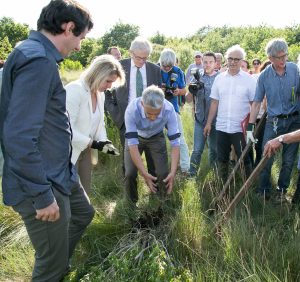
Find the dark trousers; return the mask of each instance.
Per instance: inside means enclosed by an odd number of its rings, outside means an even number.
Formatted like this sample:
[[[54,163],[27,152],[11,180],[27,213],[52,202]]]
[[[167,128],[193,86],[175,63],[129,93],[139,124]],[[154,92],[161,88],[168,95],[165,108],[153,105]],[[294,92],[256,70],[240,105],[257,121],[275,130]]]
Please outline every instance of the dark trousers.
[[[33,206],[31,199],[25,200],[12,208],[21,215],[27,230],[30,239],[35,250],[35,262],[32,277],[32,281],[36,281],[58,282],[63,278],[68,267],[70,259],[77,244],[89,223],[90,223],[94,215],[94,210],[90,203],[88,198],[82,187],[78,184],[73,187],[70,196],[65,195],[54,189],[54,194],[60,210],[60,219],[54,222],[46,222],[35,219],[36,211]]]
[[[295,131],[300,128],[300,115],[296,115],[286,118],[275,118],[269,117],[267,118],[264,133],[263,143],[263,147],[270,140],[280,135]],[[285,193],[290,184],[290,180],[292,171],[296,160],[298,151],[299,143],[293,143],[289,144],[284,144],[281,151],[281,166],[278,180],[277,185],[278,189]],[[272,188],[271,175],[271,171],[274,159],[274,157],[268,158],[268,160],[266,165],[261,172],[259,178],[259,185],[257,188],[257,192],[262,194],[267,193],[267,194],[271,193]],[[277,130],[274,132],[274,121],[276,121]]]
[[[155,171],[157,178],[158,191],[162,193],[166,190],[163,180],[168,174],[168,160],[166,142],[163,132],[150,138],[146,139],[139,137],[139,141],[138,148],[141,155],[144,151],[147,164],[148,165],[149,160],[151,165]],[[126,143],[125,150],[125,154],[124,158],[125,162],[125,195],[128,200],[134,203],[138,202],[137,179],[137,175],[138,171],[131,158],[128,146]],[[149,172],[149,166],[148,169]]]
[[[218,170],[219,174],[224,184],[226,181],[228,176],[229,158],[231,149],[231,145],[233,145],[236,154],[239,159],[246,144],[245,138],[242,132],[232,133],[227,133],[217,130],[217,150]],[[248,153],[245,157],[244,162],[245,171],[247,178],[251,173],[251,162]]]
[[[125,177],[125,174],[125,139],[125,135],[126,129],[124,124],[120,129],[119,133],[120,135],[120,139],[122,147],[122,161],[123,159],[122,166],[122,170]],[[148,171],[151,175],[156,176],[154,165],[152,158],[150,154],[148,154],[147,161],[147,167]],[[144,153],[147,154],[147,152]]]
[[[266,119],[264,119],[262,123],[259,131],[256,137],[257,141],[258,140],[255,144],[256,157],[255,158],[254,167],[256,167],[259,163],[262,157],[263,149],[263,144],[262,146],[263,140],[264,132],[266,121]],[[256,124],[257,125],[259,123],[260,119],[257,119]]]

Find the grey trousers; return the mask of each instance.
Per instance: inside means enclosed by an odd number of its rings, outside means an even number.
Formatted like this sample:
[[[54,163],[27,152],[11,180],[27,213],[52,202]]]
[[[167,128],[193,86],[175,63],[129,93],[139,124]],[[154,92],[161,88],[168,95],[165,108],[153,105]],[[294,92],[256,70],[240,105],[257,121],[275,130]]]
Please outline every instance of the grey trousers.
[[[60,219],[55,222],[44,222],[35,218],[36,212],[33,206],[31,199],[25,200],[12,208],[21,215],[27,230],[30,239],[33,245],[35,252],[35,262],[32,277],[32,281],[37,282],[45,281],[50,282],[58,282],[63,278],[69,265],[69,261],[77,244],[89,223],[91,222],[94,215],[94,210],[90,203],[88,198],[82,187],[78,184],[73,187],[70,196],[65,195],[54,189],[54,194],[60,210]]]
[[[147,164],[154,168],[157,178],[157,182],[159,194],[165,192],[166,188],[163,180],[168,174],[168,159],[166,143],[165,137],[163,133],[162,133],[147,139],[139,137],[139,143],[138,148],[141,155],[144,151],[145,155]],[[128,146],[126,143],[124,156],[125,166],[125,195],[128,200],[134,203],[138,202],[137,175],[138,171],[131,158]]]
[[[83,151],[80,154],[75,166],[79,176],[81,184],[85,190],[87,194],[90,194],[91,188],[91,175],[92,171],[91,156],[91,150],[92,149],[88,148]]]

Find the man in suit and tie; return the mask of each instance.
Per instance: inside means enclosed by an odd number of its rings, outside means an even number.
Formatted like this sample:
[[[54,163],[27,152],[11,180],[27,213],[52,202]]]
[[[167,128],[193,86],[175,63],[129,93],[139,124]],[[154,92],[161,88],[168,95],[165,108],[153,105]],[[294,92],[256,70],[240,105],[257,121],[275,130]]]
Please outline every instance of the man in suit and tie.
[[[160,69],[158,65],[147,61],[152,51],[152,44],[146,39],[142,37],[136,37],[132,42],[129,50],[130,54],[130,58],[121,60],[120,62],[125,72],[126,80],[125,84],[116,88],[112,91],[105,91],[105,109],[110,115],[113,121],[119,129],[121,143],[124,151],[125,145],[125,131],[126,131],[124,119],[125,115],[125,111],[129,102],[142,95],[143,89],[151,85],[155,85],[161,87],[161,78]],[[150,161],[148,161],[148,171],[155,175],[155,171],[153,166]],[[123,163],[123,172],[125,173],[124,161]],[[148,160],[152,160],[150,155],[148,156]]]
[[[161,80],[160,69],[157,65],[147,61],[152,51],[152,45],[147,39],[140,37],[136,37],[132,42],[129,50],[130,54],[130,58],[124,59],[120,61],[126,75],[126,83],[122,86],[116,88],[115,91],[109,92],[107,90],[105,97],[105,107],[114,122],[120,131],[120,137],[121,143],[124,149],[125,137],[125,125],[124,121],[125,111],[129,103],[137,97],[141,96],[142,92],[147,86],[154,85],[161,87]]]

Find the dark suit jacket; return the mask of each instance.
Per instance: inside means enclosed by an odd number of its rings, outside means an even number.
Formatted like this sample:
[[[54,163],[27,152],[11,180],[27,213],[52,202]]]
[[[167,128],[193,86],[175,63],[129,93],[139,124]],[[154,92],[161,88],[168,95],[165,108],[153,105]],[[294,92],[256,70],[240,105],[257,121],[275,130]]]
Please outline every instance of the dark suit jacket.
[[[120,61],[121,64],[125,72],[126,76],[126,83],[122,86],[117,88],[114,96],[109,93],[105,93],[105,110],[108,111],[112,119],[120,130],[124,125],[124,117],[126,108],[127,108],[129,96],[130,75],[131,63],[131,58],[125,59]],[[161,87],[161,75],[159,66],[150,62],[146,62],[147,87],[153,84]]]

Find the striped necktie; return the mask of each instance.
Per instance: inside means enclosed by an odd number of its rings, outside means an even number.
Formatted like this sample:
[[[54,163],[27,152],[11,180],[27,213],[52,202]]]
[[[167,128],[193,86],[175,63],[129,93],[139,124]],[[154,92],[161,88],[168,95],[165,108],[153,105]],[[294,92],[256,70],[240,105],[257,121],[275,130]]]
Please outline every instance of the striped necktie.
[[[141,71],[140,73],[140,68],[137,68],[136,77],[136,97],[138,97],[142,96],[143,88],[143,81]]]

